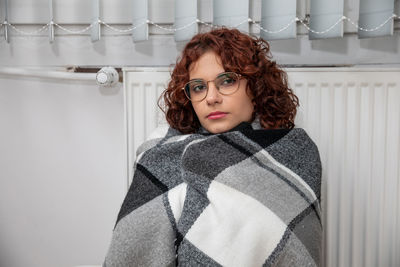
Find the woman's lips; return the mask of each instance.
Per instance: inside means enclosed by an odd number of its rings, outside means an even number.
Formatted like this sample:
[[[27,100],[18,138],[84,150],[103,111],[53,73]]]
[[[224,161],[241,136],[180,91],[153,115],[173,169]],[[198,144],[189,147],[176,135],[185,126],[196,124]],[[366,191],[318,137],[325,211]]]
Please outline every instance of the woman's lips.
[[[228,113],[221,112],[214,112],[210,113],[207,117],[209,119],[213,119],[211,120],[218,119],[225,117],[227,114]]]

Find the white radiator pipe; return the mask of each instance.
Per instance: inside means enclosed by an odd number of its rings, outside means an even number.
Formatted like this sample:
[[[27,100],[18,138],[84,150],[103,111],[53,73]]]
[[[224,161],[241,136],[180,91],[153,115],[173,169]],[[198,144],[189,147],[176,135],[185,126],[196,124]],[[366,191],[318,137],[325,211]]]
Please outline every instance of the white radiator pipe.
[[[96,78],[96,73],[76,73],[63,71],[51,70],[43,70],[23,68],[11,67],[0,67],[0,75],[4,75],[21,76],[39,78],[45,78],[63,80],[91,81],[95,84]]]

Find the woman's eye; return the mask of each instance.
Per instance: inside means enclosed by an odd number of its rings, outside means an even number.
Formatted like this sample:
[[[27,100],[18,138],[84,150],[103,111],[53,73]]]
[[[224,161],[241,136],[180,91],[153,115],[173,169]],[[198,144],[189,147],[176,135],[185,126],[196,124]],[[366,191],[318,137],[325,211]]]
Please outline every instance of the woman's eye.
[[[206,87],[203,85],[196,85],[192,87],[192,91],[197,92],[199,92],[205,90]]]
[[[230,78],[226,78],[222,81],[221,85],[230,85],[234,83],[236,81],[234,79]]]

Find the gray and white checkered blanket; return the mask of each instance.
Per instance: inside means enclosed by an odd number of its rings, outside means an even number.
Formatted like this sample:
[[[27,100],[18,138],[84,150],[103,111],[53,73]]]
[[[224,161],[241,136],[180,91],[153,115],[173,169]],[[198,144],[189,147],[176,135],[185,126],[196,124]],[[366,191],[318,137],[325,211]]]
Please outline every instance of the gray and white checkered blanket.
[[[228,132],[220,134],[199,133],[181,136],[176,130],[170,129],[164,138],[151,140],[143,144],[138,150],[138,158],[132,183],[123,203],[117,219],[109,249],[103,266],[303,266],[321,266],[322,229],[320,204],[321,166],[318,148],[302,128],[271,130],[253,129],[250,124],[242,124]]]

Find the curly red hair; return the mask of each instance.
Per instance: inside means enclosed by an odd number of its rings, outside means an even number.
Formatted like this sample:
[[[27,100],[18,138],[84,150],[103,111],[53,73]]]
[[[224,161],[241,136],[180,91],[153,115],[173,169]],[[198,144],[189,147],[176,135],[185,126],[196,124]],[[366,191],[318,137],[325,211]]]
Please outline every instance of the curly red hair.
[[[247,79],[247,90],[251,91],[254,106],[253,121],[257,115],[261,125],[265,129],[278,128],[293,129],[296,110],[299,105],[298,98],[288,86],[287,74],[277,66],[276,62],[272,61],[268,43],[264,39],[252,37],[237,30],[221,27],[208,32],[195,35],[186,45],[172,72],[168,86],[161,96],[164,100],[164,108],[162,108],[171,127],[176,129],[183,133],[195,133],[201,126],[190,101],[186,97],[182,89],[189,80],[189,69],[192,63],[196,62],[205,52],[212,51],[220,56],[224,70],[240,74]]]

